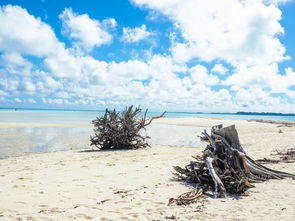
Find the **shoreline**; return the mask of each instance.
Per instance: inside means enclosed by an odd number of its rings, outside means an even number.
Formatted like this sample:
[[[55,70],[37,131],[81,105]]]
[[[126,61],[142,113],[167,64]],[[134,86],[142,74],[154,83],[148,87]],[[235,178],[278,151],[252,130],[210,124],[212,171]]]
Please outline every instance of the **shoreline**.
[[[179,123],[179,119],[181,121],[188,121],[197,119],[198,120],[202,119],[206,120],[237,121],[241,121],[256,122],[261,123],[276,124],[284,126],[295,126],[295,121],[279,120],[275,120],[253,119],[242,119],[220,118],[195,117],[187,118],[189,117],[173,118],[166,117],[164,118],[155,120],[154,122],[161,123],[169,125],[184,126],[189,126],[198,127],[203,126],[203,124],[197,125],[194,123],[190,124],[184,123]],[[94,126],[90,123],[40,123],[14,122],[0,122],[0,128],[26,128],[47,127],[92,127]],[[168,121],[172,121],[172,123],[170,122]]]
[[[166,118],[156,119],[151,126],[147,128],[148,133],[152,131],[152,138],[155,137],[154,141],[157,140],[162,140],[164,135],[159,136],[159,133],[155,130],[162,130],[161,126],[169,128],[169,126],[184,127],[190,133],[189,128],[199,135],[204,129],[209,130],[214,125],[222,124],[228,126],[235,123],[237,127],[242,124],[246,123],[261,125],[272,125],[278,128],[278,130],[287,127],[295,127],[295,122],[283,121],[263,120],[251,119],[253,120],[237,119],[209,118],[205,118],[193,117],[189,118]],[[8,133],[13,133],[13,130],[28,130],[49,131],[56,130],[53,128],[59,129],[61,133],[68,128],[74,130],[74,132],[79,130],[79,128],[83,129],[84,137],[82,138],[83,142],[78,142],[66,144],[66,143],[63,144],[61,150],[58,146],[56,150],[50,148],[49,152],[43,150],[39,152],[35,149],[26,151],[27,146],[24,150],[20,150],[24,154],[18,154],[21,152],[16,152],[16,154],[5,155],[0,157],[0,161],[1,160],[13,157],[17,157],[25,155],[38,154],[71,150],[84,149],[91,148],[88,143],[88,138],[93,132],[93,124],[57,123],[35,123],[13,122],[5,123],[7,122],[0,122],[0,137],[2,129],[2,137],[3,135],[3,130],[8,130],[7,134]],[[178,146],[185,146],[188,144],[172,144],[174,143],[168,144],[167,141],[162,144],[158,142],[153,142],[152,145],[161,146],[161,145]],[[187,139],[192,139],[192,137],[187,137],[185,133],[179,135],[178,139],[181,139],[181,135],[182,136]],[[179,131],[173,130],[170,130],[165,133],[176,133]],[[28,134],[24,134],[24,131],[22,136],[28,136]],[[153,130],[149,131],[152,126]],[[33,139],[29,137],[25,139]],[[13,148],[11,143],[10,148]],[[57,146],[58,142],[54,145]],[[88,132],[86,134],[86,128]],[[70,139],[69,135],[67,139]],[[75,137],[76,141],[78,137]],[[198,139],[196,135],[196,139]],[[188,145],[190,146],[194,144]],[[192,129],[195,128],[196,130]],[[39,134],[40,137],[40,131]]]

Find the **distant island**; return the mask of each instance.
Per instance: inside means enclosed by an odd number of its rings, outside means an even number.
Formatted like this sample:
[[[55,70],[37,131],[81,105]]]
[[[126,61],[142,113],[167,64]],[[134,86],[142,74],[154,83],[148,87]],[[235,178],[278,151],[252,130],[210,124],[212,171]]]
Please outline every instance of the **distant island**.
[[[234,114],[241,115],[260,115],[275,116],[295,116],[295,114],[293,113],[282,113],[266,112],[237,112]]]
[[[234,113],[224,112],[212,112],[208,113],[206,112],[191,112],[191,114],[212,114],[229,115],[256,115],[273,116],[295,116],[295,113],[283,113],[267,112],[238,112]],[[176,113],[189,113],[187,112],[173,112]]]
[[[192,114],[190,115],[199,114],[208,114],[227,115],[255,115],[274,116],[295,116],[295,113],[286,113],[266,112],[242,112],[244,111],[238,112],[196,112],[178,111],[167,111],[167,113],[178,114]],[[23,111],[77,111],[96,112],[104,112],[104,110],[100,109],[96,110],[78,109],[60,109],[40,108],[31,108],[13,107],[0,107],[0,111],[3,110]],[[154,113],[161,113],[158,111],[154,111]]]

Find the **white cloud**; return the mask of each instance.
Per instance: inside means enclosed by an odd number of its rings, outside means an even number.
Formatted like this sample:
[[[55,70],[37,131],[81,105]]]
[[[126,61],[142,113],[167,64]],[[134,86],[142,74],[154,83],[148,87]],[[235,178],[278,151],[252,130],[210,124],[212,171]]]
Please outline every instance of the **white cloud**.
[[[15,98],[14,101],[18,103],[22,103],[23,101],[19,98]]]
[[[222,1],[210,0],[206,1],[184,0],[163,1],[147,0],[132,0],[136,4],[153,10],[157,10],[167,16],[175,23],[175,27],[179,29],[185,42],[175,42],[172,48],[172,51],[177,59],[182,59],[187,62],[191,58],[196,57],[209,62],[218,59],[224,60],[233,65],[242,64],[265,64],[282,61],[284,58],[285,49],[278,39],[277,35],[285,32],[279,23],[281,16],[281,11],[273,5],[268,6],[263,4],[262,1],[256,0],[242,1],[234,0]],[[185,54],[185,59],[180,57]]]
[[[32,98],[29,98],[27,101],[30,103],[36,103],[36,100]]]
[[[156,11],[166,16],[173,22],[175,28],[181,35],[182,39],[171,36],[171,50],[173,63],[186,63],[194,58],[204,63],[209,62],[214,65],[210,73],[226,76],[226,80],[221,82],[216,75],[210,74],[206,67],[199,64],[189,70],[191,80],[183,78],[184,85],[190,89],[190,96],[197,92],[201,97],[205,91],[206,97],[215,97],[220,92],[228,105],[228,109],[237,110],[245,106],[254,110],[269,110],[273,108],[282,111],[282,107],[289,108],[294,106],[281,97],[274,97],[272,93],[283,93],[292,98],[293,90],[289,89],[294,85],[295,77],[293,69],[287,68],[283,74],[279,73],[279,63],[289,57],[285,55],[285,48],[278,37],[284,33],[284,29],[280,24],[281,12],[277,5],[289,2],[284,0],[280,1],[248,0],[244,1],[234,0],[224,1],[210,0],[206,1],[186,0],[131,0],[134,4],[146,9],[150,12]],[[215,93],[207,86],[220,84],[231,86],[231,90],[223,89]],[[217,105],[218,102],[214,99],[210,101],[203,101],[197,97],[195,102],[205,106],[211,104]],[[231,67],[230,71],[224,66],[219,62],[225,62]]]
[[[55,93],[55,97],[56,96],[59,98],[65,98],[66,99],[71,98],[71,96],[68,92],[64,91],[60,91],[60,92]]]
[[[6,96],[9,95],[5,92],[1,90],[0,91],[0,96]],[[4,97],[0,97],[0,99],[4,100]]]
[[[102,26],[106,29],[113,28],[117,27],[117,23],[115,19],[113,18],[106,18],[108,19],[104,19],[102,22]]]
[[[0,89],[4,90],[5,91],[9,93],[7,94],[11,94],[11,92],[18,92],[19,82],[17,78],[13,77],[7,77],[7,73],[1,70],[0,71]]]
[[[34,103],[40,100],[44,103],[55,105],[75,105],[79,107],[83,105],[95,107],[99,105],[111,107],[121,107],[131,104],[141,104],[150,108],[174,110],[225,111],[238,111],[242,109],[257,111],[277,110],[286,112],[294,110],[295,105],[285,100],[295,98],[295,92],[290,87],[295,86],[295,74],[292,68],[287,68],[284,73],[279,74],[278,62],[284,58],[284,48],[279,41],[276,34],[284,32],[279,24],[280,12],[276,6],[265,6],[258,0],[253,1],[253,6],[247,1],[237,1],[231,0],[222,3],[210,0],[202,3],[198,9],[200,1],[184,0],[155,1],[139,0],[137,1],[170,18],[182,35],[184,42],[173,38],[170,54],[150,54],[144,61],[135,58],[119,62],[113,61],[108,62],[99,60],[87,54],[93,48],[105,43],[100,43],[94,38],[97,26],[104,31],[112,31],[117,25],[115,20],[111,18],[100,21],[93,20],[87,15],[78,15],[67,8],[60,17],[67,22],[68,34],[76,43],[75,47],[81,47],[82,53],[78,54],[71,48],[65,48],[64,44],[58,41],[50,26],[44,23],[39,19],[29,15],[27,11],[19,7],[11,6],[2,7],[0,14],[0,27],[5,27],[3,19],[13,25],[6,30],[0,29],[0,49],[1,53],[0,64],[0,95],[14,102],[25,102]],[[146,25],[140,27],[125,29],[127,34],[126,41],[135,42],[146,39],[154,33],[146,31]],[[192,68],[185,62],[195,57],[194,61],[203,60],[211,61],[212,70],[207,70],[205,62],[196,63]],[[43,63],[35,66],[26,55],[41,57]],[[282,93],[288,97],[274,97],[272,93]],[[228,89],[216,89],[215,85],[223,86]],[[34,36],[26,37],[31,30]],[[89,27],[91,35],[86,36]],[[203,19],[204,24],[200,24],[199,19]],[[20,27],[18,23],[23,25],[27,28]],[[12,38],[15,44],[9,43]],[[22,98],[28,95],[33,98]],[[227,78],[222,81],[218,78]],[[231,68],[227,70],[228,63]],[[235,20],[235,15],[239,15]]]
[[[247,107],[248,110],[250,108],[251,111],[255,111],[259,110],[259,111],[263,110],[261,107],[269,109],[264,111],[270,111],[276,107],[276,110],[281,109],[278,111],[281,111],[282,104],[279,98],[277,98],[270,96],[270,92],[266,91],[261,88],[257,87],[253,87],[251,88],[246,89],[240,88],[235,95],[235,99],[238,105]],[[284,112],[287,110],[283,111]]]
[[[112,35],[107,32],[103,27],[102,23],[96,20],[89,17],[88,14],[84,14],[80,15],[75,13],[70,9],[66,8],[59,17],[62,21],[64,30],[63,30],[65,34],[69,36],[70,38],[75,40],[78,46],[87,51],[91,51],[95,47],[105,44],[109,44],[112,40]],[[117,22],[113,19],[106,19],[103,24],[109,26],[115,27]]]
[[[270,87],[272,92],[275,93],[287,93],[287,95],[290,90],[289,91],[289,87],[295,86],[295,73],[291,68],[287,68],[286,70],[285,68],[285,73],[281,75],[281,74],[271,76],[270,80]]]
[[[60,105],[64,103],[64,100],[62,99],[52,98],[48,98],[47,101],[47,103],[52,104],[59,104]]]
[[[284,74],[278,74],[278,65],[274,63],[270,65],[265,65],[248,67],[244,67],[237,69],[236,73],[228,77],[224,82],[224,84],[229,85],[233,85],[236,87],[256,87],[265,88],[269,89],[272,93],[286,93],[291,86],[295,86],[295,72],[291,68],[287,68]]]
[[[44,61],[45,66],[49,69],[54,76],[59,77],[76,77],[80,75],[81,74],[79,61],[77,61],[76,57],[71,54],[69,50],[58,50],[55,55],[47,57]]]
[[[148,13],[148,16],[147,14],[146,19],[151,21],[156,22],[163,20],[163,16],[158,12],[154,10],[150,10]]]
[[[291,0],[264,0],[265,3],[270,4],[276,4],[274,5],[285,4],[293,1]]]
[[[228,69],[221,64],[215,64],[213,68],[212,67],[211,72],[214,72],[218,74],[223,75],[227,73]]]
[[[20,54],[13,52],[9,53],[5,53],[1,56],[0,57],[0,65],[4,66],[7,72],[11,73],[9,74],[24,75],[30,75],[32,67],[32,64],[21,56]]]
[[[21,82],[21,85],[23,88],[27,93],[28,94],[32,94],[34,93],[36,88],[34,83],[29,79],[23,79],[25,80]]]
[[[274,63],[270,65],[256,65],[248,67],[249,66],[242,66],[238,68],[237,69],[235,73],[227,78],[225,82],[226,85],[233,85],[241,87],[256,86],[264,87],[268,85],[271,77],[276,75],[278,71],[278,64]]]
[[[293,90],[288,90],[286,93],[288,96],[289,97],[294,100],[295,100],[295,91]]]
[[[153,56],[152,56],[148,63],[151,69],[151,72],[154,78],[157,79],[164,79],[168,76],[165,75],[171,75],[177,73],[184,73],[188,70],[187,69],[186,65],[173,62],[172,58],[171,57],[157,54]]]
[[[120,63],[113,62],[109,63],[108,68],[109,74],[112,80],[115,78],[119,78],[121,80],[125,80],[125,81],[130,79],[135,80],[145,80],[147,79],[149,75],[148,70],[148,66],[146,63],[136,60],[130,60],[127,62],[118,62]]]
[[[18,6],[7,5],[0,7],[0,50],[9,53],[15,53],[32,55],[36,56],[41,57],[54,53],[60,47],[62,47],[61,43],[59,43],[53,31],[50,26],[44,23],[38,18],[36,18],[28,13],[26,10]]]
[[[53,76],[60,78],[70,78],[79,80],[84,77],[91,76],[96,76],[98,79],[95,80],[103,81],[106,77],[106,73],[107,63],[103,61],[99,61],[90,56],[73,56],[69,50],[61,50],[54,56],[49,57],[44,60],[45,65],[49,69]],[[97,81],[93,82],[94,83]]]
[[[141,27],[129,28],[130,27],[123,28],[123,33],[122,40],[129,43],[133,43],[141,41],[147,38],[152,35],[152,33],[147,31],[146,29],[146,25],[142,24],[144,25],[139,26]]]
[[[196,83],[204,85],[215,85],[219,83],[219,81],[218,77],[215,76],[208,73],[208,71],[206,67],[198,64],[191,68],[190,67],[190,72],[191,78],[194,84],[195,83]]]

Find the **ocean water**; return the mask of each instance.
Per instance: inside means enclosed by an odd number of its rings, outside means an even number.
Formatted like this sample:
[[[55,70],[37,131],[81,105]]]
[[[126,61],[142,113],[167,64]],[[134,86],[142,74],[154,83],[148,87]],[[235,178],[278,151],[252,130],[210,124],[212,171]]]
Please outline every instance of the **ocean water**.
[[[76,111],[54,110],[0,110],[0,159],[10,157],[20,156],[25,154],[60,151],[71,149],[90,149],[90,135],[93,135],[93,128],[91,122],[95,118],[103,115],[105,111]],[[144,133],[147,133],[151,138],[148,143],[152,146],[158,145],[171,146],[189,146],[200,147],[206,145],[199,141],[198,137],[205,128],[178,126],[153,123],[147,129]],[[168,113],[164,116],[173,118],[190,117],[217,118],[236,119],[257,119],[278,120],[295,121],[295,116],[274,116],[252,115],[218,114],[208,114],[178,113]],[[156,116],[162,114],[158,112],[150,112],[148,116]]]
[[[64,110],[2,110],[0,108],[0,122],[20,122],[43,123],[71,124],[87,124],[97,117],[102,116],[105,112],[100,110],[96,111]],[[167,112],[164,117],[177,118],[187,118],[192,117],[211,118],[234,119],[260,119],[267,120],[290,121],[295,121],[295,116],[283,116],[261,115],[254,115],[222,114],[205,114],[185,112]],[[147,112],[150,117],[159,115],[163,112]]]

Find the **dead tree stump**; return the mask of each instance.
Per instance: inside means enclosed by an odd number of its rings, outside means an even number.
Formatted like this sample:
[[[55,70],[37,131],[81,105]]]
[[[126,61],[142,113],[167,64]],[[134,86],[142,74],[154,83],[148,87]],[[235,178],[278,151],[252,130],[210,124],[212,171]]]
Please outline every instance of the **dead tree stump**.
[[[203,193],[212,194],[216,197],[224,197],[230,194],[243,194],[248,188],[253,187],[252,183],[265,181],[269,179],[276,179],[291,178],[295,179],[295,175],[270,169],[259,164],[258,164],[248,156],[246,154],[240,143],[238,135],[234,125],[223,128],[222,125],[212,127],[210,136],[205,130],[202,134],[201,140],[209,143],[203,152],[202,156],[195,157],[195,161],[191,162],[183,168],[178,166],[174,167],[176,171],[175,175],[177,179],[185,182],[197,184],[198,187],[203,190]]]

